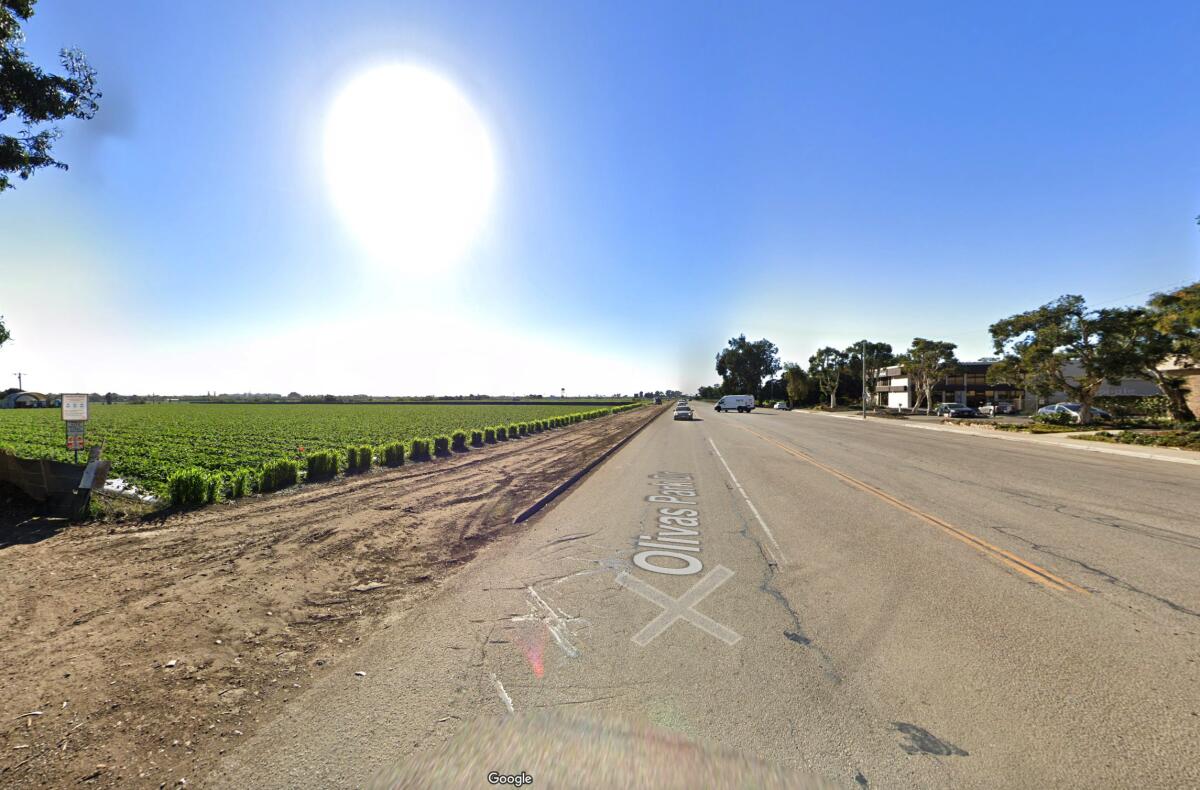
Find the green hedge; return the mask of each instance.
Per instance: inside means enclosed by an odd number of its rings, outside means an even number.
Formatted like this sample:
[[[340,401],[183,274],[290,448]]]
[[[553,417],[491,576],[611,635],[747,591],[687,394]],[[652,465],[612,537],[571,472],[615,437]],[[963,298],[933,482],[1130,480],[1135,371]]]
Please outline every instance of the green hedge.
[[[199,507],[211,501],[209,497],[210,491],[210,476],[205,470],[195,467],[191,467],[174,471],[169,475],[167,484],[170,504],[173,508],[186,509]]]
[[[234,472],[231,478],[231,484],[230,497],[234,499],[241,498],[251,493],[253,484],[253,470],[243,467]]]
[[[420,438],[411,440],[408,455],[410,460],[415,461],[428,461],[431,457],[431,440],[427,438]]]
[[[471,430],[470,441],[472,447],[482,447],[484,444],[484,432],[479,430]]]
[[[507,432],[506,426],[496,426],[494,430],[497,441],[506,441],[508,437]]]
[[[460,429],[451,433],[451,449],[458,452],[465,452],[467,449],[467,442],[468,436],[466,432]]]
[[[403,465],[405,456],[405,445],[400,442],[393,442],[381,446],[379,449],[379,455],[382,465],[390,467],[394,467]]]
[[[353,446],[345,448],[345,458],[346,462],[345,467],[347,474],[355,474],[364,472],[370,469],[373,461],[373,452],[371,447],[367,445]]]
[[[433,455],[442,456],[449,454],[450,450],[451,439],[449,435],[438,435],[433,438]]]
[[[299,466],[297,462],[287,459],[278,459],[263,465],[259,472],[259,481],[258,490],[263,493],[278,490],[295,485],[299,476]]]
[[[494,427],[486,427],[483,432],[485,443],[495,443],[497,440],[497,429]]]
[[[337,452],[329,451],[318,451],[305,455],[306,471],[305,478],[306,482],[315,482],[332,479],[337,474],[339,465]]]

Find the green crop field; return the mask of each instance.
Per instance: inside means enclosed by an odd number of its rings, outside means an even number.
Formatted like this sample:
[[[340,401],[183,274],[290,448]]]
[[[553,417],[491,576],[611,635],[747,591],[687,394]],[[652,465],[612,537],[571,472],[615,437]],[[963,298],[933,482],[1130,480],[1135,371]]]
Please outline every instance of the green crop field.
[[[320,450],[342,451],[347,445],[378,445],[453,432],[568,415],[592,410],[587,406],[546,404],[470,405],[438,404],[371,405],[367,404],[297,404],[275,405],[166,403],[160,404],[91,404],[87,432],[88,445],[103,443],[103,456],[113,462],[111,475],[162,496],[172,471],[192,467],[227,475],[240,468],[256,468],[277,458],[296,459]],[[21,457],[72,460],[73,454],[65,450],[64,426],[58,409],[0,409],[0,446]]]

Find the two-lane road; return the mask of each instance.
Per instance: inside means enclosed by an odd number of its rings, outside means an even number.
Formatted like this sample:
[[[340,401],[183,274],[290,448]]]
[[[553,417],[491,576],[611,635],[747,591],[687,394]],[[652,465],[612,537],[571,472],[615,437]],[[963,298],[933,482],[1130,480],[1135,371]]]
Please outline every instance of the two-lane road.
[[[352,786],[368,780],[380,767],[439,746],[474,717],[559,708],[640,721],[853,787],[1197,786],[1200,775],[1200,467],[1048,448],[796,413],[717,414],[700,403],[693,424],[660,418],[515,539],[492,547],[432,601],[383,630],[357,657],[366,677],[338,674],[308,693],[297,712],[236,752],[215,779],[228,786]],[[516,757],[497,755],[495,769],[539,775]]]

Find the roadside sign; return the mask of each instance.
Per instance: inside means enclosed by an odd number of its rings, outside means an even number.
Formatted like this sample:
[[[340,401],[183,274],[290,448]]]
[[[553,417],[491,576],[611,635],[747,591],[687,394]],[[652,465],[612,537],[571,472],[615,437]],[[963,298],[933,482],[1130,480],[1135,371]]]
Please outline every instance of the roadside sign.
[[[86,421],[88,418],[88,398],[86,394],[63,394],[61,402],[62,418],[65,421]]]
[[[66,449],[77,451],[84,449],[85,427],[86,423],[82,421],[68,421],[66,424]]]

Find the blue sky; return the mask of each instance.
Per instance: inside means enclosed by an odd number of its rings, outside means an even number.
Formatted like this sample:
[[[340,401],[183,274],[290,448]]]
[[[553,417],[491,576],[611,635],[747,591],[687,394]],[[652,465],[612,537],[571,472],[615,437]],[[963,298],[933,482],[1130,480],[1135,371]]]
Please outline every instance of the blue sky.
[[[105,97],[93,122],[67,122],[57,150],[70,172],[42,172],[0,197],[0,307],[15,337],[0,359],[42,390],[377,392],[611,392],[712,383],[714,355],[731,335],[769,336],[787,359],[804,362],[817,347],[870,337],[905,347],[914,335],[957,341],[963,358],[989,353],[988,323],[1070,292],[1104,303],[1138,302],[1151,291],[1200,278],[1200,59],[1200,5],[1193,3],[828,4],[408,3],[100,3],[41,0],[26,32],[30,55],[49,67],[59,46],[80,46],[98,71]],[[371,266],[330,203],[322,165],[322,129],[328,109],[347,82],[371,67],[398,61],[420,64],[455,83],[490,130],[499,180],[488,225],[451,273],[433,277]]]

